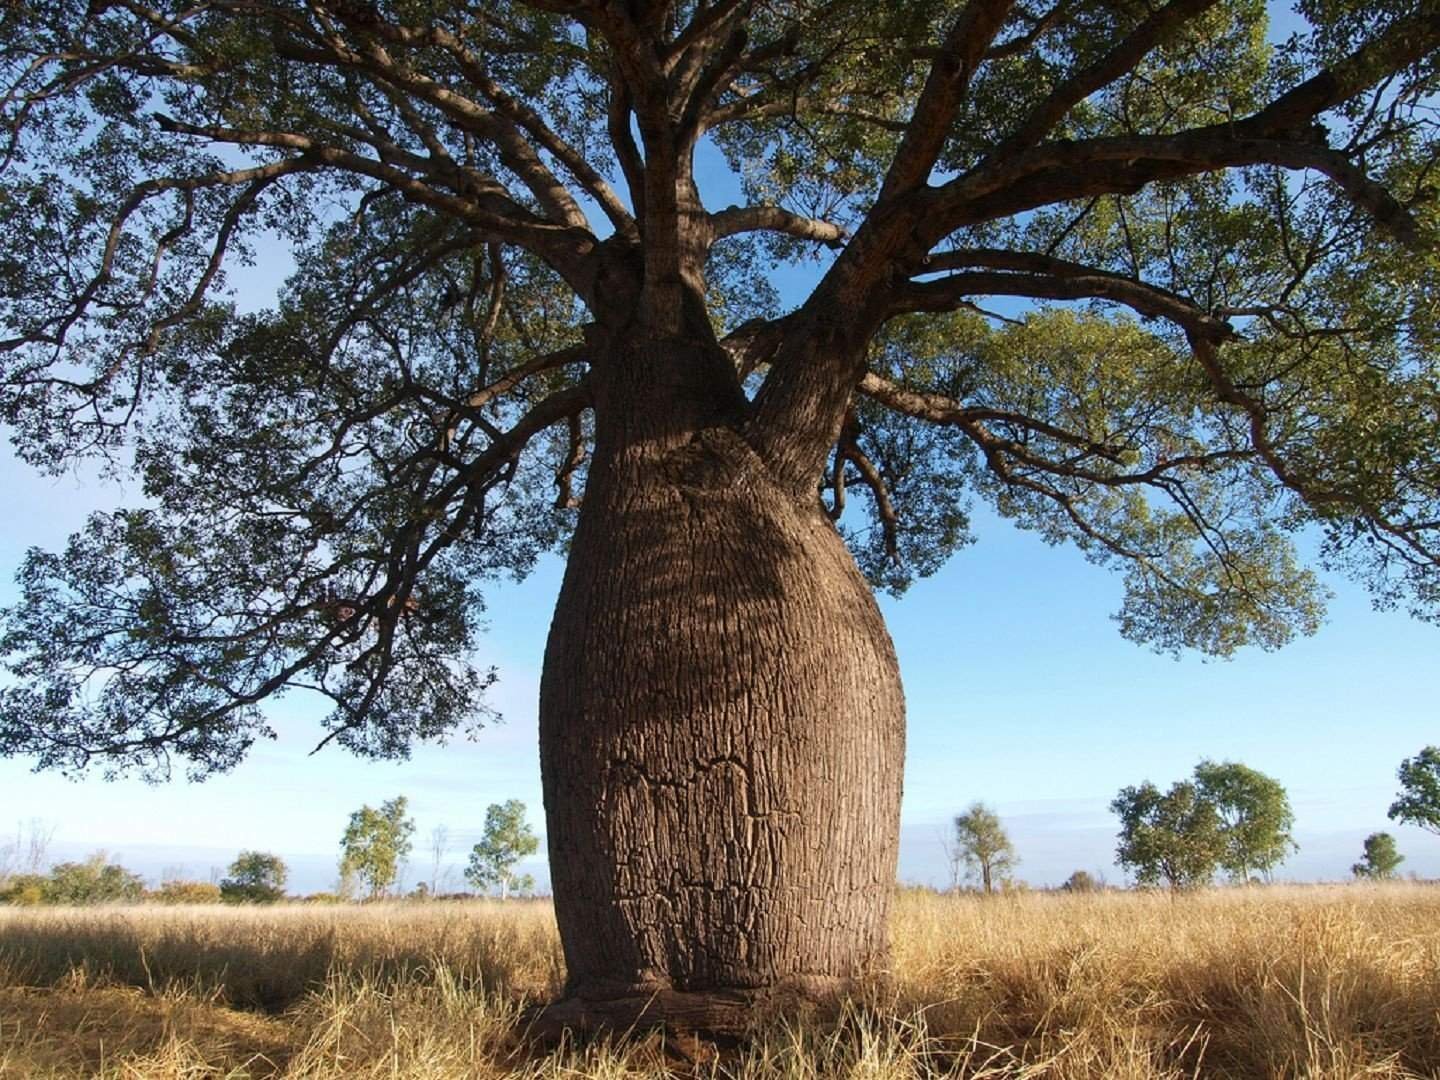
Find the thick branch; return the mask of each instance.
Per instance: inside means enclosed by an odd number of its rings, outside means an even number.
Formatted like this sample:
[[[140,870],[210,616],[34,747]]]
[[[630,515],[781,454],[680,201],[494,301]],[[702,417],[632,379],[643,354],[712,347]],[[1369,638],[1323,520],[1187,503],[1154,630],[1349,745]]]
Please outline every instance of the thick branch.
[[[876,511],[883,529],[885,552],[892,562],[899,563],[898,544],[898,517],[883,477],[870,459],[853,440],[842,441],[837,453],[845,460],[855,465],[861,478],[869,489],[875,502]]]
[[[1109,194],[1132,193],[1155,181],[1177,179],[1230,167],[1265,165],[1321,171],[1402,242],[1413,243],[1418,239],[1418,227],[1407,209],[1340,152],[1317,143],[1290,138],[1248,135],[1258,129],[1249,120],[1233,125],[1217,125],[1172,136],[1132,136],[1044,144],[992,168],[983,168],[940,187],[934,213],[927,219],[926,234],[937,239],[959,227],[1018,214],[1041,206]]]
[[[1322,171],[1403,241],[1415,238],[1415,226],[1407,211],[1342,153],[1317,140],[1311,124],[1317,115],[1367,90],[1387,74],[1421,60],[1440,45],[1440,15],[1429,14],[1403,20],[1332,67],[1317,74],[1246,119],[1168,135],[1127,136],[1046,143],[1005,156],[998,156],[928,194],[923,235],[933,243],[957,228],[1020,213],[1043,205],[1106,194],[1135,192],[1149,183],[1237,166],[1269,164]]]
[[[926,182],[949,133],[955,115],[968,87],[970,80],[1013,5],[1013,0],[969,0],[947,35],[935,60],[910,120],[907,132],[890,166],[880,192],[879,203],[900,193],[915,189]]]
[[[620,233],[634,233],[634,220],[607,180],[570,144],[557,134],[534,109],[507,92],[486,70],[482,58],[446,29],[434,26],[421,29],[381,23],[378,29],[387,40],[411,47],[437,46],[453,57],[464,75],[494,106],[496,113],[488,113],[430,80],[400,67],[381,55],[384,74],[436,104],[474,133],[488,135],[508,158],[514,160],[534,182],[529,186],[537,196],[555,203],[570,224],[585,226],[584,215],[572,199],[558,197],[563,188],[519,135],[521,128],[541,147],[561,162],[599,205]]]
[[[731,207],[711,215],[710,220],[713,238],[717,239],[743,232],[761,230],[778,232],[801,239],[815,241],[833,249],[842,247],[848,235],[841,226],[823,220],[802,216],[776,206]]]

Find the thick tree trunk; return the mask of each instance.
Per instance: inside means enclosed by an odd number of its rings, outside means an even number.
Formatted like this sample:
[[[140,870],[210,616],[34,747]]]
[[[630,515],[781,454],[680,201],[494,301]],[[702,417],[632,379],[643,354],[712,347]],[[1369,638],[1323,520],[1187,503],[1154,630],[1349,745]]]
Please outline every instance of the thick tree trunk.
[[[736,424],[714,421],[726,408],[697,407],[688,433],[670,411],[628,412],[632,417],[666,415],[663,425],[607,417],[600,400],[595,457],[546,652],[539,715],[551,878],[569,976],[566,1001],[550,1009],[551,1020],[584,1026],[663,1021],[714,1031],[732,1030],[769,994],[827,994],[876,964],[885,952],[888,905],[895,878],[903,750],[903,701],[893,649],[871,593],[816,499],[804,500],[775,482]]]

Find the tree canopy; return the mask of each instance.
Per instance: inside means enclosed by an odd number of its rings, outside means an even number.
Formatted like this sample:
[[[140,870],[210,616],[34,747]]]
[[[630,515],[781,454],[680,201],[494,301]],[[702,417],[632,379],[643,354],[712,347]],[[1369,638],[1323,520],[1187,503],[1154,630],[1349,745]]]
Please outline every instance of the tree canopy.
[[[280,857],[271,853],[252,850],[240,851],[228,869],[228,875],[219,884],[220,895],[227,901],[266,903],[284,899],[288,868]]]
[[[1394,837],[1387,832],[1377,832],[1367,836],[1364,840],[1362,861],[1352,865],[1352,874],[1357,878],[1380,881],[1394,879],[1399,866],[1404,860],[1404,856],[1400,855]]]
[[[1293,815],[1285,788],[1272,777],[1237,762],[1216,762],[1207,759],[1197,763],[1192,779],[1175,783],[1165,794],[1150,782],[1123,789],[1110,806],[1122,821],[1116,861],[1135,872],[1141,884],[1157,884],[1162,878],[1173,888],[1209,884],[1217,869],[1223,869],[1233,882],[1248,883],[1252,871],[1267,877],[1297,846],[1292,839]]]
[[[1008,880],[1020,861],[997,813],[981,802],[976,802],[954,819],[954,847],[948,853],[956,870],[963,866],[970,877],[978,879],[984,892],[988,894],[992,892],[997,881],[1003,883]]]
[[[1248,882],[1252,871],[1267,877],[1297,847],[1292,837],[1294,817],[1285,788],[1275,779],[1240,763],[1204,760],[1195,767],[1194,775],[1199,797],[1214,804],[1220,818],[1224,851],[1219,863],[1234,881]]]
[[[1179,781],[1164,793],[1149,781],[1122,789],[1110,806],[1121,822],[1116,854],[1117,863],[1135,874],[1138,884],[1151,887],[1164,882],[1173,890],[1209,885],[1226,850],[1223,828],[1217,806],[1203,797],[1194,781]]]
[[[539,841],[525,818],[526,808],[524,802],[512,798],[503,804],[491,804],[487,809],[482,840],[473,846],[465,874],[468,881],[481,890],[499,887],[501,899],[506,899],[511,891],[524,892],[535,888],[532,875],[518,875],[514,868],[519,860],[537,852]]]
[[[93,455],[141,478],[139,505],[94,516],[62,552],[30,552],[0,638],[12,679],[0,692],[0,752],[61,769],[226,770],[270,732],[261,705],[288,690],[318,692],[333,705],[324,739],[382,758],[484,719],[490,670],[475,660],[485,584],[564,546],[613,397],[598,397],[592,374],[621,341],[699,340],[732,370],[742,437],[797,491],[817,491],[873,584],[897,593],[971,539],[967,509],[974,500],[1125,575],[1120,632],[1164,650],[1275,647],[1319,624],[1325,590],[1296,556],[1295,535],[1317,535],[1322,563],[1357,574],[1378,600],[1433,619],[1440,605],[1440,503],[1435,90],[1440,23],[1432,0],[1300,0],[1295,31],[1276,40],[1260,0],[897,0],[405,0],[12,0],[0,14],[0,412],[28,461],[56,471]],[[296,264],[273,309],[248,311],[226,292],[228,271],[285,244]],[[783,311],[770,272],[791,264],[813,268],[810,296]]]
[[[1414,757],[1405,759],[1398,770],[1397,776],[1402,789],[1387,813],[1392,820],[1419,826],[1433,833],[1440,834],[1440,747],[1428,746]]]
[[[397,882],[403,865],[413,847],[414,821],[407,814],[408,800],[402,795],[382,803],[378,810],[367,805],[352,813],[341,840],[340,876],[342,883],[358,879],[366,885],[370,898],[382,897]]]

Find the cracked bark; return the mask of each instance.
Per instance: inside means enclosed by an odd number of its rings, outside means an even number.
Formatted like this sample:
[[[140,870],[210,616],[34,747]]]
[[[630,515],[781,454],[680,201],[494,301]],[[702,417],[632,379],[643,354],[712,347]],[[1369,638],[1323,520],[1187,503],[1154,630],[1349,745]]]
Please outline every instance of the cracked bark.
[[[540,706],[541,759],[556,910],[568,968],[567,1000],[546,1011],[554,1025],[623,1027],[643,1019],[720,1033],[744,1025],[758,1001],[780,995],[825,996],[883,959],[889,897],[895,878],[904,730],[903,700],[893,648],[870,590],[821,507],[778,477],[745,437],[746,408],[727,358],[717,347],[671,342],[626,345],[596,369],[596,450],[545,657]]]

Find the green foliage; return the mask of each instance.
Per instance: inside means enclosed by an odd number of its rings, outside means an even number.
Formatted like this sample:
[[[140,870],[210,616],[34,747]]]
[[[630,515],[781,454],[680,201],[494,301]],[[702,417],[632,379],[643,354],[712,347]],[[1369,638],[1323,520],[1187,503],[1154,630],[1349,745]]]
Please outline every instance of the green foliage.
[[[512,868],[519,860],[534,853],[538,847],[538,839],[525,819],[525,803],[512,798],[503,804],[491,804],[487,809],[482,840],[473,847],[465,874],[466,879],[476,888],[482,890],[498,888],[502,900],[512,892],[526,892],[534,890],[534,881],[530,875],[517,875]]]
[[[1173,891],[1209,885],[1226,852],[1223,824],[1216,805],[1203,797],[1194,781],[1179,781],[1164,793],[1148,781],[1140,785],[1123,788],[1110,807],[1121,821],[1116,861],[1133,873],[1141,886],[1155,886],[1164,881]]]
[[[408,802],[405,796],[398,796],[381,804],[378,810],[366,805],[352,814],[341,840],[342,855],[340,863],[341,880],[356,879],[364,883],[371,899],[383,897],[397,881],[401,865],[410,853],[415,824],[406,813]]]
[[[1314,630],[1326,595],[1298,560],[1296,534],[1320,537],[1320,562],[1361,579],[1381,605],[1440,614],[1440,89],[1433,11],[1423,0],[1304,0],[1307,26],[1273,46],[1263,0],[1205,3],[1023,4],[995,7],[997,26],[970,23],[935,64],[958,20],[991,7],[948,0],[672,5],[654,20],[584,5],[379,0],[339,11],[13,0],[0,10],[0,414],[22,455],[43,470],[98,457],[118,473],[133,466],[141,507],[97,514],[59,552],[29,551],[19,572],[19,597],[0,619],[0,752],[44,767],[198,775],[227,770],[271,735],[266,701],[301,688],[327,700],[324,740],[379,759],[484,723],[493,672],[474,663],[487,584],[565,548],[599,424],[586,373],[602,342],[633,330],[626,275],[655,273],[666,217],[648,220],[645,200],[694,173],[705,197],[738,187],[744,207],[817,219],[829,239],[768,227],[723,235],[680,274],[705,332],[805,333],[841,326],[855,338],[814,373],[842,435],[814,479],[873,585],[897,594],[969,543],[975,502],[1118,571],[1125,637],[1168,652],[1273,648]],[[228,294],[226,272],[280,237],[296,267],[272,311]],[[836,310],[822,287],[783,323],[773,270],[842,279],[877,258]],[[772,384],[774,352],[738,362],[752,399]],[[929,144],[914,181],[886,185],[899,156]],[[858,381],[869,373],[912,397],[899,402]],[[658,113],[641,123],[637,108],[659,93]],[[953,109],[932,117],[927,106],[953,92]]]
[[[49,879],[44,875],[33,873],[23,873],[8,876],[0,885],[0,902],[20,906],[32,906],[47,903],[48,897]]]
[[[1151,782],[1123,789],[1110,807],[1121,819],[1117,862],[1134,872],[1140,885],[1156,885],[1162,880],[1173,890],[1210,884],[1217,870],[1222,868],[1234,882],[1249,882],[1252,871],[1268,877],[1296,846],[1291,836],[1293,816],[1284,787],[1267,775],[1238,763],[1203,760],[1194,769],[1193,780],[1178,782],[1163,794]]]
[[[1357,878],[1372,880],[1388,880],[1394,878],[1399,864],[1404,861],[1404,857],[1398,853],[1395,840],[1389,833],[1379,832],[1368,835],[1364,841],[1363,860],[1351,866],[1352,874]]]
[[[220,892],[226,902],[245,903],[271,903],[284,899],[288,868],[279,856],[264,852],[247,850],[239,853],[228,869],[228,875],[219,885]]]
[[[1220,818],[1224,848],[1219,864],[1234,881],[1248,882],[1253,871],[1268,879],[1275,868],[1293,851],[1298,849],[1291,836],[1294,818],[1285,789],[1273,778],[1239,763],[1203,760],[1193,770],[1199,797],[1214,805]]]
[[[951,854],[952,862],[963,867],[972,879],[978,879],[984,892],[988,894],[993,892],[997,885],[1006,886],[1019,860],[998,816],[981,802],[975,802],[965,812],[954,819],[954,846]]]
[[[145,895],[144,880],[138,875],[110,861],[106,853],[100,850],[81,862],[66,862],[55,865],[44,879],[35,879],[27,874],[23,888],[27,897],[20,902],[35,902],[28,899],[37,883],[41,893],[41,902],[60,905],[87,905],[138,901]]]
[[[1397,771],[1402,790],[1388,812],[1389,819],[1415,825],[1440,835],[1440,747],[1428,746],[1413,758],[1405,759]]]

